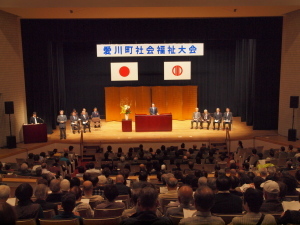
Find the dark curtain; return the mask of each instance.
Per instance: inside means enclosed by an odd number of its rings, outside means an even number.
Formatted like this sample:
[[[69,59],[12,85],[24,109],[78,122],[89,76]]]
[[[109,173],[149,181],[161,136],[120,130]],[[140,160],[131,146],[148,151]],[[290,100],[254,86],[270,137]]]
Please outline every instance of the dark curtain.
[[[237,114],[241,116],[241,121],[246,122],[247,125],[253,125],[253,121],[254,93],[254,84],[256,52],[256,40],[251,39],[247,40],[243,39],[244,40],[237,40],[236,43],[235,71],[235,91],[234,95],[235,99],[235,106]]]

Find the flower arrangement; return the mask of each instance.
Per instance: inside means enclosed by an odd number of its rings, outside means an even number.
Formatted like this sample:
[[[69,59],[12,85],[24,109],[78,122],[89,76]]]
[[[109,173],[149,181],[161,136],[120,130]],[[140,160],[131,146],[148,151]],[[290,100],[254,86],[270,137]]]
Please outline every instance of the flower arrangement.
[[[131,113],[130,106],[128,105],[123,105],[119,106],[121,107],[121,113],[119,114],[130,114]]]

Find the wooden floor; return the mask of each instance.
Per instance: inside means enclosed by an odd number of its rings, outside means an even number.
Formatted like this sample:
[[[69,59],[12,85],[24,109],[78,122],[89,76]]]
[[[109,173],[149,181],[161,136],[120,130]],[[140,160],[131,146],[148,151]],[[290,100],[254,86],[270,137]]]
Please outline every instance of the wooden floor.
[[[190,120],[181,121],[173,120],[173,130],[169,132],[135,132],[134,127],[134,121],[133,124],[133,132],[122,132],[121,122],[107,122],[103,119],[101,123],[101,128],[91,128],[91,132],[83,133],[83,141],[85,144],[128,143],[149,143],[188,142],[203,142],[207,141],[216,142],[224,142],[226,134],[226,132],[221,130],[213,130],[211,123],[210,130],[205,129],[206,125],[204,123],[204,129],[190,129]],[[241,122],[239,118],[235,117],[231,132],[229,132],[231,140],[242,140],[251,139],[255,137],[258,139],[282,145],[286,145],[291,144],[295,147],[300,147],[300,141],[294,142],[288,142],[287,137],[279,136],[276,130],[253,130],[251,126],[247,126],[245,122]],[[48,135],[48,143],[38,143],[30,144],[18,143],[16,149],[0,149],[0,158],[10,156],[25,151],[30,151],[30,150],[54,143],[79,144],[80,142],[81,134],[76,133],[76,134],[71,133],[71,129],[67,129],[67,140],[60,140],[59,135],[59,129],[57,128],[52,134]],[[66,127],[71,127],[68,123]]]

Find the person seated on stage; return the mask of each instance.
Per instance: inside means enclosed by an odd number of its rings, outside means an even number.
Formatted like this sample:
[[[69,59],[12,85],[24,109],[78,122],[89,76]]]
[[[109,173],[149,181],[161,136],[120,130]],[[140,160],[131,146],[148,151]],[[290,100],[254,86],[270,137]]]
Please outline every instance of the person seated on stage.
[[[200,116],[199,108],[195,108],[195,112],[193,112],[193,114],[191,122],[191,129],[193,129],[193,124],[196,123],[196,125],[195,129],[198,129],[198,123],[200,119],[201,115]]]
[[[78,116],[78,113],[76,109],[75,108],[71,111],[73,112],[69,115],[73,115],[73,113],[76,113],[74,114]]]
[[[159,115],[158,112],[157,106],[156,108],[154,103],[152,103],[152,107],[150,107],[149,111],[151,116],[152,115]]]
[[[79,134],[80,130],[79,118],[76,113],[77,112],[72,112],[72,115],[70,117],[71,124],[73,133],[75,133],[75,128],[77,125],[78,132]]]
[[[205,109],[203,114],[201,115],[200,122],[200,129],[203,129],[203,123],[206,122],[207,124],[207,130],[209,130],[209,128],[211,121],[211,116],[206,109]]]
[[[87,117],[90,117],[88,115],[88,111],[87,113],[86,108],[83,108],[82,111],[84,111]]]
[[[89,118],[87,113],[85,112],[87,111],[82,111],[81,117],[80,118],[84,129],[84,133],[86,133],[85,129],[86,130],[87,127],[89,130],[89,132],[91,132],[90,127]]]
[[[213,130],[215,130],[215,123],[219,124],[218,125],[218,130],[220,130],[220,126],[222,119],[222,113],[221,113],[219,108],[216,108],[216,111],[213,116]]]
[[[30,116],[30,120],[29,123],[32,124],[39,124],[37,123],[41,122],[39,118],[37,117],[37,113],[35,112],[34,111],[31,118]]]
[[[91,118],[94,123],[94,127],[96,128],[98,127],[99,129],[100,125],[100,115],[96,107],[93,109],[93,111],[91,117]]]
[[[225,124],[228,124],[229,128],[229,130],[231,130],[232,118],[233,120],[232,111],[231,113],[229,108],[226,108],[226,111],[223,115],[223,130],[225,130]]]

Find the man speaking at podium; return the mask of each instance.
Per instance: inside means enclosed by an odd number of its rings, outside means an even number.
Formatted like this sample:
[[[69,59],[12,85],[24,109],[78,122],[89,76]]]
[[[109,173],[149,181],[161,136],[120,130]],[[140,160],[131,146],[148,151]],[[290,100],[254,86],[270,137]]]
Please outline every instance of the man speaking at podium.
[[[158,115],[158,113],[157,106],[156,108],[154,103],[152,103],[152,107],[150,107],[149,111],[151,116],[152,115]]]
[[[32,118],[31,116],[30,119],[29,123],[32,124],[37,124],[42,122],[43,123],[42,119],[38,117],[37,118],[36,112],[33,112]]]

